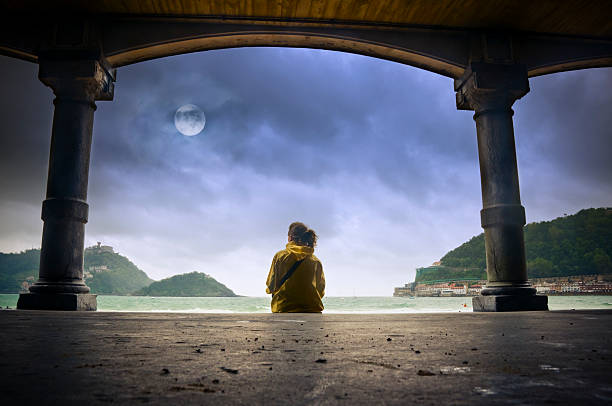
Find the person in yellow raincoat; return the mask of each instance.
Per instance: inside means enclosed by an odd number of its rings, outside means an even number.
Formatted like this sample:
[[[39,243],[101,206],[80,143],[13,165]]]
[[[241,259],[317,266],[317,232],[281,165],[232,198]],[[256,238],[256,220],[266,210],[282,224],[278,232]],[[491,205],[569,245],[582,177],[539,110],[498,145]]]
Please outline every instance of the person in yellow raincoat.
[[[302,223],[296,222],[289,225],[288,242],[285,249],[276,253],[273,259],[267,280],[266,293],[272,294],[271,309],[273,313],[286,312],[321,312],[324,308],[322,300],[325,290],[325,280],[321,261],[313,254],[317,238],[317,234]]]

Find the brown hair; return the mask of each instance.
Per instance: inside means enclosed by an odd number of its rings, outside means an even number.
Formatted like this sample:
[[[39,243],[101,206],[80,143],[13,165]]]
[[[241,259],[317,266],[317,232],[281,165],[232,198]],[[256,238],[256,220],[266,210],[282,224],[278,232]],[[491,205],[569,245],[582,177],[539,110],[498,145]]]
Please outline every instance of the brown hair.
[[[310,229],[304,224],[300,222],[293,222],[289,227],[288,235],[294,243],[304,246],[315,247],[318,237],[314,230]]]

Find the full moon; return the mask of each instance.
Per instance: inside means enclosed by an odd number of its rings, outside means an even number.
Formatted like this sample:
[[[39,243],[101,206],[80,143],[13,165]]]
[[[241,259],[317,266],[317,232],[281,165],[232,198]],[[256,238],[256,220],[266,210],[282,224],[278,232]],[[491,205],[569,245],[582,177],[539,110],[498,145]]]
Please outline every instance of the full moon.
[[[178,108],[174,117],[174,121],[176,129],[185,136],[193,136],[199,134],[204,129],[206,120],[204,113],[198,106],[191,104],[187,104]]]

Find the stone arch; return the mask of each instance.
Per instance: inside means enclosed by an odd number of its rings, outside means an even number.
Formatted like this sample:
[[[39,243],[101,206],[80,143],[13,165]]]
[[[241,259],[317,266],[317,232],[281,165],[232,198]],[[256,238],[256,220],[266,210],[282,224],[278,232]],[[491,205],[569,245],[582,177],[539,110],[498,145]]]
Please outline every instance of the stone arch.
[[[416,67],[454,78],[461,76],[465,69],[465,65],[438,55],[433,55],[397,45],[390,45],[386,43],[346,36],[304,32],[277,32],[255,31],[253,32],[238,32],[166,41],[147,44],[129,49],[123,49],[117,52],[106,53],[106,58],[112,67],[120,67],[148,60],[174,55],[220,49],[248,47],[282,47],[318,49],[344,52],[368,56],[396,62]]]

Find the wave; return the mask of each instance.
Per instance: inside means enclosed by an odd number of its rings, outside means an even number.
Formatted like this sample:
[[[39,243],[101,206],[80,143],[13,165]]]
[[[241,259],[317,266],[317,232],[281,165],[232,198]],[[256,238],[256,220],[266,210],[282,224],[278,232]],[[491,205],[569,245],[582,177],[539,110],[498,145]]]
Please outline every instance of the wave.
[[[98,295],[98,310],[102,312],[132,312],[155,313],[228,314],[270,314],[270,297],[205,298],[182,298],[119,296]],[[391,297],[330,297],[324,299],[325,310],[324,314],[399,314],[446,313],[472,312],[471,300],[467,298],[431,298],[421,297],[414,299]],[[549,296],[549,308],[553,310],[612,309],[612,295],[605,296]],[[17,303],[18,294],[0,294],[0,305],[3,309],[7,307],[14,309]]]
[[[141,309],[111,309],[99,308],[98,311],[103,312],[132,313],[166,313],[221,314],[251,314],[256,313],[263,314],[272,312],[268,308],[256,311],[248,310],[209,309],[198,308],[184,309],[153,309],[149,310]],[[428,313],[448,313],[471,312],[472,308],[464,308],[460,310],[432,308],[414,309],[415,308],[407,309],[386,309],[382,311],[379,309],[355,310],[333,309],[325,309],[322,314],[395,314]]]
[[[251,311],[247,310],[243,311],[237,311],[225,309],[206,309],[202,308],[180,309],[153,309],[149,310],[143,309],[112,309],[98,308],[99,312],[138,313],[140,312],[145,313],[213,313],[222,314],[245,313],[266,313],[266,311]]]

